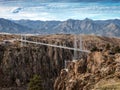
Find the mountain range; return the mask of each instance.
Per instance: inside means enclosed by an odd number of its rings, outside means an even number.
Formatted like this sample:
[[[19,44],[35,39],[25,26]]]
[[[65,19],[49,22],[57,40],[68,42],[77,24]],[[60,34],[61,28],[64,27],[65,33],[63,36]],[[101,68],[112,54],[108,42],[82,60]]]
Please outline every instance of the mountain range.
[[[92,20],[88,18],[87,18],[83,20],[75,20],[71,19],[64,21],[45,21],[35,20],[37,21],[29,20],[8,20],[6,19],[0,18],[0,32],[13,33],[22,33],[39,34],[55,34],[59,33],[70,34],[92,34],[108,36],[120,36],[120,21],[119,19],[103,20]]]
[[[0,32],[11,33],[24,33],[22,32],[27,33],[32,32],[31,31],[32,29],[22,25],[16,23],[12,21],[6,19],[0,18]],[[30,32],[28,32],[28,31],[29,31]]]

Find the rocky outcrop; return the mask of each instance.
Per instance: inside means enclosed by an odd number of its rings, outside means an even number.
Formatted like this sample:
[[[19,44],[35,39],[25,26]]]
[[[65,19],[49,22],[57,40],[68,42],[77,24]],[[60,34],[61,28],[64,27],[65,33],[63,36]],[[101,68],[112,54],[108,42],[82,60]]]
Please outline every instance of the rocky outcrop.
[[[59,76],[55,81],[54,86],[54,90],[110,90],[114,89],[115,90],[119,90],[120,88],[119,86],[120,82],[120,54],[111,55],[103,53],[104,52],[94,52],[90,54],[89,55],[89,56],[80,60],[73,62],[72,62],[68,65],[67,69],[62,70]],[[114,87],[111,86],[113,85]],[[112,82],[109,82],[110,81]],[[104,86],[105,85],[107,86]],[[107,89],[104,89],[105,88]]]

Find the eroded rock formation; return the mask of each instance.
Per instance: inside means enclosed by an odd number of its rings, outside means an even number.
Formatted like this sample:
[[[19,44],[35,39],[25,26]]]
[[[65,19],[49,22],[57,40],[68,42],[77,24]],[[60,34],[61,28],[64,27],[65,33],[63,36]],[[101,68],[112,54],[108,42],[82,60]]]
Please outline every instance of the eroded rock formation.
[[[59,76],[56,80],[54,86],[54,90],[114,90],[118,90],[120,89],[119,84],[120,86],[120,54],[111,55],[109,54],[105,55],[105,53],[101,52],[94,52],[90,54],[89,55],[87,58],[84,58],[75,62],[71,62],[67,67],[68,71],[65,69],[62,70]],[[111,86],[113,85],[114,87]]]

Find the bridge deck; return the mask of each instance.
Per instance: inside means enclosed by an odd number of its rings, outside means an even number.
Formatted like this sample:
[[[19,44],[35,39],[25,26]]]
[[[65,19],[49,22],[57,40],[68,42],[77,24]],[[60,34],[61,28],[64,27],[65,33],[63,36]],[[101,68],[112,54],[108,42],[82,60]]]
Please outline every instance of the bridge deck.
[[[48,46],[53,47],[66,49],[78,51],[83,52],[90,53],[90,51],[88,50],[80,50],[82,49],[68,47],[55,45],[49,44],[38,42],[31,41],[25,40],[19,40],[17,41],[25,42],[33,44],[38,44]]]

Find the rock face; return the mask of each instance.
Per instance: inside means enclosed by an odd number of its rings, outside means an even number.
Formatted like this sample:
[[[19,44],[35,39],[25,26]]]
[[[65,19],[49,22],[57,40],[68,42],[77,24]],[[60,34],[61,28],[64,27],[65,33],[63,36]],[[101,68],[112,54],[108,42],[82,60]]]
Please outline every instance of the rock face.
[[[54,84],[54,90],[114,90],[120,90],[120,86],[119,88],[120,82],[120,54],[111,55],[107,54],[107,56],[105,53],[101,52],[94,52],[90,54],[89,54],[87,58],[84,58],[75,62],[71,62],[67,67],[68,71],[64,70],[62,70],[59,76],[56,80]]]
[[[64,68],[65,60],[67,60],[71,61],[73,58],[73,51],[69,50],[51,47],[40,45],[27,44],[22,47],[20,46],[20,42],[14,42],[15,44],[6,45],[5,43],[1,44],[3,40],[9,40],[16,38],[20,38],[20,36],[14,35],[0,35],[0,90],[26,90],[27,86],[27,85],[32,77],[37,74],[41,76],[43,82],[43,86],[44,90],[53,90],[53,85],[56,78],[59,74],[60,72],[61,71],[61,77],[56,79],[55,90],[57,90],[62,88],[64,89],[67,85],[68,90],[70,90],[70,87],[72,87],[72,82],[71,84],[67,83],[67,79],[68,81],[70,76],[70,82],[74,81],[74,85],[79,88],[76,84],[76,83],[81,86],[81,84],[77,83],[76,80],[83,77],[89,78],[94,78],[96,76],[92,77],[92,74],[98,71],[95,71],[98,67],[101,71],[101,63],[104,63],[100,60],[105,60],[102,58],[104,54],[100,53],[93,53],[87,58],[86,54],[83,54],[83,60],[79,61],[78,63],[76,62],[73,63],[69,62],[70,65],[68,65],[69,71],[67,72],[64,70],[60,70]],[[52,35],[40,36],[34,37],[36,36],[29,36],[28,35],[27,40],[41,42],[52,44],[65,46],[69,47],[73,47],[74,38],[73,35],[62,35],[56,34],[58,35]],[[83,44],[83,49],[85,49],[90,50],[93,46],[97,46],[99,48],[103,48],[108,43],[110,43],[111,47],[113,45],[120,45],[120,41],[119,39],[103,37],[95,36],[82,36]],[[116,55],[116,61],[114,62],[119,62],[120,57],[118,56],[120,55]],[[86,81],[85,83],[81,81],[77,80],[85,85],[84,84],[88,82]],[[62,81],[66,80],[64,83]],[[112,59],[109,56],[110,60]],[[119,68],[116,69],[119,70]],[[76,87],[75,90],[77,90]],[[120,74],[115,74],[118,75]]]
[[[0,87],[4,88],[14,86],[22,87],[22,86],[26,85],[33,76],[33,75],[37,74],[41,76],[43,80],[43,84],[44,90],[53,90],[53,84],[55,77],[57,77],[61,69],[64,68],[64,59],[71,60],[72,56],[72,52],[69,50],[67,50],[56,48],[44,46],[40,46],[32,47],[31,46],[27,47],[22,47],[4,46],[0,46]],[[14,90],[18,90],[19,89],[12,89]],[[24,90],[25,89],[21,89],[19,90]],[[6,88],[5,90],[7,90]]]

